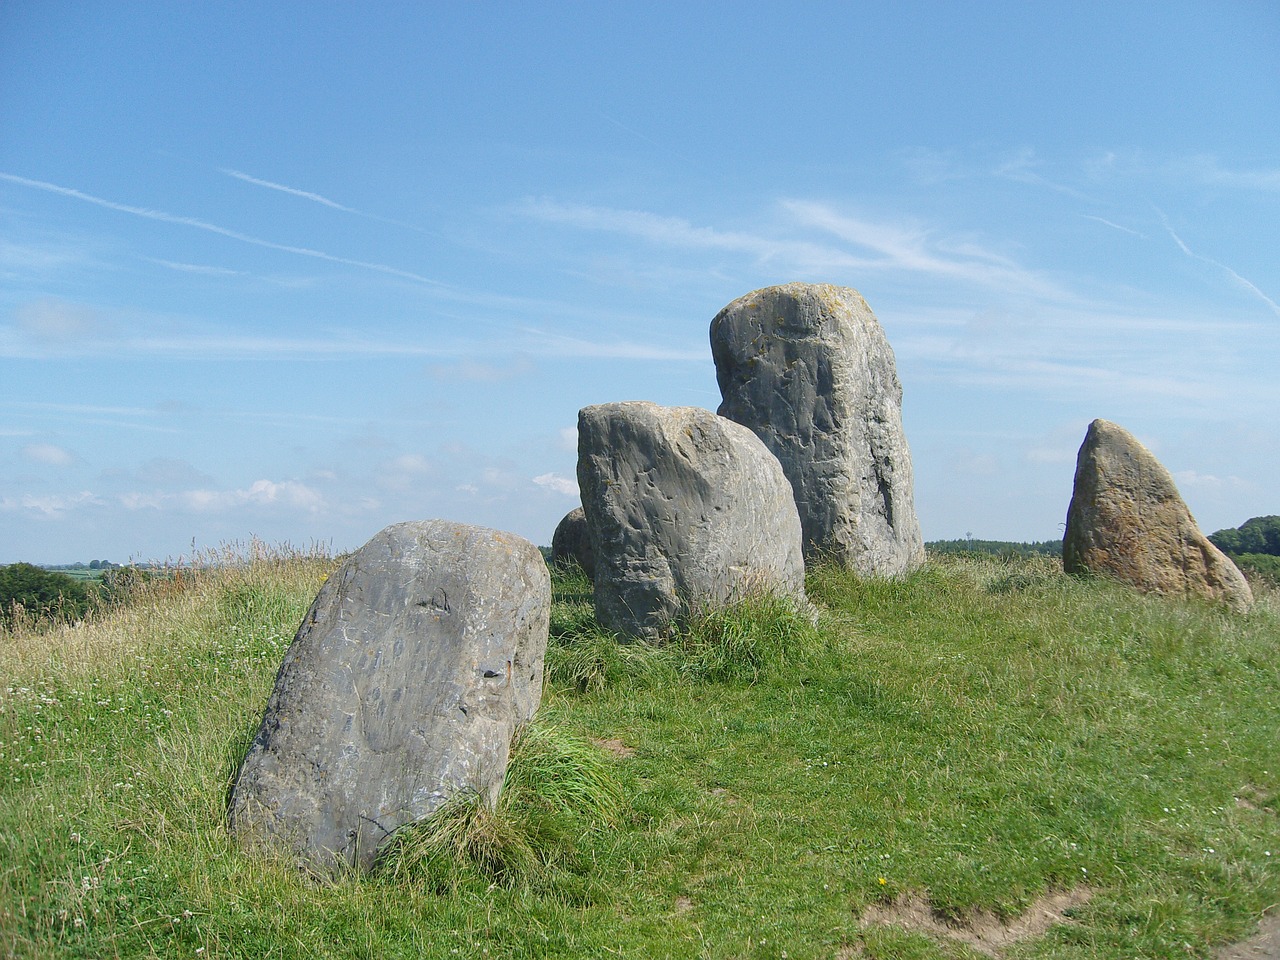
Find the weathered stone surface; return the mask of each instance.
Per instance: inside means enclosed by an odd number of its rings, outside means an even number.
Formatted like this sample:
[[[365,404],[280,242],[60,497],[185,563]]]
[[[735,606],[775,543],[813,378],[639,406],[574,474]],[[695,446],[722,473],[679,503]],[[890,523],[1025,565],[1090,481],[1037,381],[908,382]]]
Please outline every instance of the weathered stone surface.
[[[727,305],[712,321],[709,337],[723,401],[717,413],[751,428],[778,458],[793,489],[803,529],[805,559],[830,557],[865,575],[900,575],[924,563],[923,539],[914,506],[912,463],[902,424],[902,390],[891,348],[874,314],[856,290],[823,284],[791,283],[754,291]]]
[[[263,846],[292,852],[308,867],[322,871],[349,864],[368,869],[383,841],[399,827],[426,816],[457,791],[477,791],[494,802],[504,776],[513,728],[534,715],[540,701],[550,605],[550,579],[540,552],[531,543],[512,534],[438,520],[388,526],[358,551],[322,587],[285,655],[260,728],[238,774],[229,807],[229,828],[247,846]]]
[[[562,564],[572,562],[578,563],[589,578],[594,578],[595,560],[587,528],[584,510],[580,507],[576,507],[563,518],[554,531],[551,548],[553,562]]]
[[[1198,595],[1220,600],[1239,610],[1251,606],[1253,597],[1247,582],[1235,564],[1203,535],[1178,492],[1170,473],[1133,435],[1115,423],[1100,419],[1093,421],[1080,448],[1063,544],[1063,562],[1066,573],[1106,575],[1146,592]]]
[[[696,407],[669,408],[642,401],[586,406],[579,414],[578,479],[596,566],[594,581],[597,618],[606,627],[629,636],[662,637],[682,615],[700,605],[723,603],[757,590],[803,600],[804,574],[799,520],[790,488],[777,460],[756,436],[744,427]]]

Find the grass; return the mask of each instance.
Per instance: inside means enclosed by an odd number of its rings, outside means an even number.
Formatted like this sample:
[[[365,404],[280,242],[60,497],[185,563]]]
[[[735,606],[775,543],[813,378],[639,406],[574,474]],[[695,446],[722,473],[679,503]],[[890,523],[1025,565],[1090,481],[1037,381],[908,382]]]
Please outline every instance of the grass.
[[[1213,957],[1217,945],[1245,935],[1280,891],[1280,597],[1263,587],[1255,611],[1237,618],[1207,604],[1143,597],[1108,583],[1067,579],[1051,559],[939,558],[901,581],[864,581],[831,567],[810,572],[808,591],[822,613],[818,622],[764,599],[703,618],[665,647],[617,643],[595,625],[585,579],[558,571],[543,709],[518,742],[497,810],[460,798],[435,822],[407,832],[374,875],[316,883],[282,863],[240,853],[223,830],[227,785],[256,728],[285,646],[334,560],[255,547],[242,556],[144,587],[134,603],[83,626],[0,633],[0,954],[24,957],[856,957],[976,958],[969,948],[910,931],[860,926],[863,909],[915,892],[947,918],[984,910],[1012,918],[1045,892],[1089,887],[1094,895],[1069,924],[1009,949],[1014,958]]]

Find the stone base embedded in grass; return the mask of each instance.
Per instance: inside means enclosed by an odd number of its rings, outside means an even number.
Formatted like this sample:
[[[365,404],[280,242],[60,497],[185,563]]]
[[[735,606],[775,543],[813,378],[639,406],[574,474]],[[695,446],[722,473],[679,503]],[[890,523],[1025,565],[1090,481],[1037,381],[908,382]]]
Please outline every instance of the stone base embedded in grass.
[[[532,717],[540,701],[550,605],[550,581],[538,548],[512,534],[437,520],[389,526],[353,555],[321,589],[284,658],[260,728],[237,776],[229,811],[230,830],[246,845],[287,850],[312,869],[371,866],[380,845],[402,825],[425,818],[456,793],[473,792],[492,806],[503,781],[514,729]]]
[[[597,619],[603,628],[625,635],[649,639],[667,638],[690,612],[758,593],[804,598],[804,573],[800,522],[790,486],[778,461],[761,440],[742,425],[695,407],[665,407],[643,401],[592,405],[579,411],[578,481],[595,563],[594,596]]]

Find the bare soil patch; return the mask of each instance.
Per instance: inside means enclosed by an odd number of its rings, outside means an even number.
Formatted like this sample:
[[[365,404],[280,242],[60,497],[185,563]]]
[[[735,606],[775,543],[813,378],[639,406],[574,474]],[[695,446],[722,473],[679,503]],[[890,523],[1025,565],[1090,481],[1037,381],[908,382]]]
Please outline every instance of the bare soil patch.
[[[1218,960],[1280,960],[1280,911],[1264,917],[1257,934],[1248,940],[1225,947],[1217,954]]]
[[[621,758],[629,757],[634,754],[634,749],[628,746],[619,739],[612,738],[608,739],[598,739],[594,740],[595,744],[611,753],[615,756]]]
[[[934,911],[927,899],[918,894],[902,895],[889,905],[873,905],[863,912],[860,922],[864,927],[872,925],[892,925],[929,936],[957,941],[989,957],[1000,958],[1005,949],[1018,942],[1043,936],[1052,926],[1074,922],[1067,913],[1089,901],[1093,891],[1083,888],[1047,894],[1036,901],[1020,916],[1006,922],[990,911],[974,911],[959,919],[945,918]]]

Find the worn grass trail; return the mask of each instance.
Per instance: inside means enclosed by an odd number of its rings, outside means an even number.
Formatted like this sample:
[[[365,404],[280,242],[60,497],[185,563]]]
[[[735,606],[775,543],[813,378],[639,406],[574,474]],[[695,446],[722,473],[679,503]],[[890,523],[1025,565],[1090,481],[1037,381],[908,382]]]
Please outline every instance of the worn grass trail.
[[[973,948],[929,930],[860,923],[866,907],[913,896],[941,919],[959,923],[981,911],[1012,919],[1048,891],[1089,891],[1068,922],[1005,949],[1007,957],[1212,957],[1216,945],[1244,935],[1266,907],[1280,901],[1280,604],[1271,593],[1244,619],[1201,604],[1139,597],[1116,586],[1066,579],[1050,561],[941,559],[902,581],[862,581],[834,569],[813,571],[808,588],[824,612],[817,630],[767,604],[698,627],[668,647],[619,646],[595,628],[582,578],[559,577],[542,722],[574,744],[593,744],[617,795],[607,814],[565,825],[516,794],[489,836],[532,844],[537,867],[495,875],[482,864],[442,867],[435,855],[366,877],[316,884],[282,864],[242,855],[222,829],[228,782],[257,724],[283,650],[332,562],[313,556],[270,555],[210,569],[86,626],[0,637],[0,954],[20,956],[359,957],[978,957]]]

